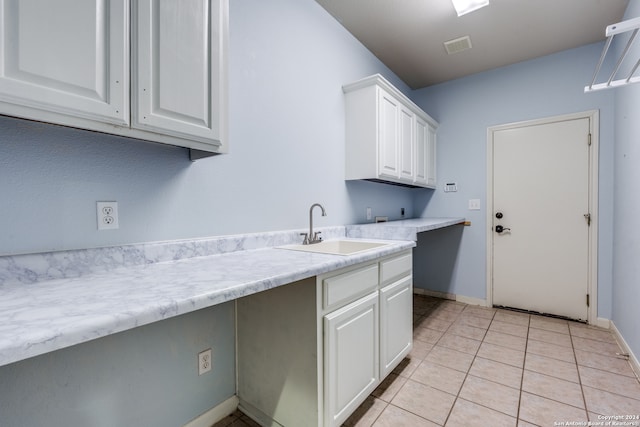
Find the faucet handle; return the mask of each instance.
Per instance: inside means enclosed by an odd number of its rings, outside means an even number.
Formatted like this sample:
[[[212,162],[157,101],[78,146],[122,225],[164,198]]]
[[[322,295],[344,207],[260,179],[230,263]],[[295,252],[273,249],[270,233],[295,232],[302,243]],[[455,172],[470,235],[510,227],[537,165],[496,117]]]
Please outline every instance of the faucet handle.
[[[313,241],[314,242],[318,242],[322,241],[322,237],[318,235],[322,234],[321,233],[321,231],[317,231],[319,232],[314,232]]]
[[[309,244],[309,238],[308,233],[300,233],[301,236],[304,236],[304,239],[302,244],[305,245]]]

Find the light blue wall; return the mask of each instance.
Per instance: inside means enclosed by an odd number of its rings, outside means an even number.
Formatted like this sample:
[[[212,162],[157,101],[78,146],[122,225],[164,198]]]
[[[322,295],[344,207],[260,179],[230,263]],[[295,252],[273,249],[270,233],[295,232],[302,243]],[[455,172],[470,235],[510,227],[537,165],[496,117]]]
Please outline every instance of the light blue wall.
[[[266,2],[251,0],[232,0],[230,4],[230,154],[189,162],[187,150],[88,132],[5,118],[0,118],[0,187],[2,196],[0,214],[0,255],[250,232],[302,228],[307,226],[309,206],[320,201],[329,214],[316,225],[340,225],[365,221],[365,208],[371,205],[374,214],[397,218],[403,206],[411,217],[412,198],[410,189],[363,183],[347,184],[344,180],[344,107],[342,85],[379,72],[407,93],[408,88],[314,1],[273,0]],[[96,231],[95,204],[99,200],[119,201],[120,230]]]
[[[640,357],[640,287],[640,233],[634,225],[640,216],[640,145],[640,84],[614,89],[616,97],[616,111],[615,124],[616,128],[614,208],[613,283],[613,306],[612,319],[636,357]],[[640,17],[640,0],[631,0],[625,15],[625,19]],[[632,63],[640,56],[640,47],[636,46],[629,54]],[[618,54],[624,45],[617,45]]]
[[[437,165],[439,188],[432,193],[423,192],[414,199],[414,213],[419,216],[464,216],[473,223],[464,230],[454,270],[447,280],[438,282],[435,290],[482,299],[486,298],[486,178],[487,128],[492,126],[591,110],[600,110],[599,241],[598,282],[598,314],[606,319],[611,317],[613,186],[614,96],[610,91],[583,94],[584,86],[590,81],[602,48],[602,44],[594,44],[464,78],[416,91],[412,95],[412,99],[439,121]],[[442,184],[454,181],[458,183],[458,193],[443,193]],[[479,199],[483,202],[481,211],[468,211],[468,199]],[[431,278],[423,278],[422,282],[425,286]]]
[[[234,303],[227,303],[211,309],[206,309],[144,326],[83,344],[35,357],[0,368],[0,424],[4,427],[42,426],[63,427],[161,426],[174,427],[183,425],[213,406],[233,396],[235,392]],[[197,371],[197,353],[211,347],[213,368],[211,372],[199,377]]]
[[[485,200],[486,127],[499,124],[594,109],[601,111],[599,315],[612,318],[639,355],[637,267],[638,239],[624,227],[638,218],[638,204],[629,194],[637,194],[639,177],[631,162],[637,153],[639,89],[620,89],[616,107],[622,113],[614,121],[612,92],[584,95],[581,89],[590,78],[601,45],[588,46],[413,92],[312,0],[231,0],[230,99],[230,154],[190,163],[184,149],[0,117],[0,255],[305,227],[310,203],[323,202],[329,215],[317,225],[336,225],[364,221],[365,206],[372,206],[374,214],[398,218],[400,206],[407,208],[407,216],[467,216],[474,225],[464,228],[448,291],[482,299],[485,292],[485,214],[466,210],[469,197]],[[224,305],[0,368],[0,411],[3,425],[67,425],[87,413],[108,413],[123,425],[176,426],[189,420],[234,393],[228,380],[233,370],[233,342],[232,305]],[[344,183],[344,115],[341,85],[379,71],[440,122],[438,156],[439,182],[457,180],[461,191],[446,195],[439,190],[413,190],[364,182]],[[121,230],[99,233],[95,228],[96,200],[119,201]],[[206,344],[225,356],[215,361],[218,375],[190,379],[196,353]],[[614,217],[613,144],[614,124],[619,135],[616,150],[616,192]],[[99,427],[110,420],[84,418],[84,425]],[[630,10],[638,12],[638,0],[632,0]],[[611,259],[612,245],[616,254],[615,265]],[[204,390],[209,400],[199,400]]]
[[[409,89],[313,0],[230,0],[230,154],[190,162],[184,149],[9,118],[0,117],[0,255],[262,231],[308,227],[308,209],[313,202],[322,202],[329,215],[315,222],[319,226],[364,222],[366,207],[371,206],[374,214],[397,218],[403,206],[412,217],[412,193],[410,189],[364,182],[344,183],[344,106],[341,85],[379,72],[405,92]],[[146,425],[174,427],[185,423],[234,394],[233,305],[225,304],[183,318],[162,322],[0,368],[0,425],[10,427],[30,425],[65,426]],[[95,202],[99,200],[119,201],[120,230],[101,232],[96,231]],[[193,377],[197,352],[209,346],[214,348],[214,376]]]

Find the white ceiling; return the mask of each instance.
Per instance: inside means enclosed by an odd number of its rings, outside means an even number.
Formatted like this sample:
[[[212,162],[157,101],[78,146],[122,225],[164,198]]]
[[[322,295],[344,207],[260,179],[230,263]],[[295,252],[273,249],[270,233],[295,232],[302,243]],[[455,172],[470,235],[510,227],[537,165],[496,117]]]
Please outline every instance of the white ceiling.
[[[492,0],[489,6],[461,17],[457,16],[450,0],[315,0],[323,7],[407,84],[414,89],[420,88],[476,73],[603,40],[606,26],[621,21],[629,0]],[[471,37],[472,49],[450,55],[446,53],[443,42],[467,35]],[[594,57],[594,69],[598,59]]]

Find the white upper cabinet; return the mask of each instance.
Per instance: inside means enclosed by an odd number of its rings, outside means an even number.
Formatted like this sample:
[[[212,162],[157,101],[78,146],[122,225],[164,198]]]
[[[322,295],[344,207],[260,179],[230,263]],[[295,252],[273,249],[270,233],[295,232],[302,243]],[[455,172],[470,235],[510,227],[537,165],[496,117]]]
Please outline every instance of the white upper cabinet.
[[[435,188],[437,184],[436,177],[436,162],[437,156],[436,152],[437,146],[437,138],[436,131],[435,127],[429,126],[428,129],[427,161],[427,187]]]
[[[34,0],[5,0],[0,2],[0,8],[2,23],[0,33],[0,113],[38,120],[59,122],[66,125],[77,126],[76,117],[127,126],[129,122],[129,36],[128,3],[124,0],[101,1],[77,0],[40,1]]]
[[[132,75],[132,91],[135,95],[132,119],[133,127],[209,143],[221,140],[221,123],[220,116],[223,111],[222,99],[224,82],[217,71],[221,68],[223,46],[218,35],[224,23],[221,19],[220,2],[214,1],[190,0],[172,1],[140,0],[133,3],[135,10],[134,15],[135,29],[133,34],[134,68]]]
[[[378,92],[379,122],[378,137],[380,141],[379,146],[378,160],[379,164],[378,171],[379,176],[383,177],[396,178],[399,174],[400,129],[400,105],[397,100],[385,92],[382,90]]]
[[[436,129],[426,121],[417,116],[415,129],[416,135],[415,173],[415,179],[416,185],[432,188],[436,186]]]
[[[186,0],[176,1],[142,0],[130,2],[126,0],[93,1],[87,0],[0,0],[2,26],[0,32],[0,114],[9,115],[186,147],[203,152],[218,153],[227,151],[226,132],[226,61],[228,38],[228,0]]]
[[[401,180],[413,181],[415,177],[415,167],[414,163],[415,151],[415,122],[416,118],[414,113],[403,105],[400,106],[400,125],[399,144],[400,150],[399,157],[400,161],[399,164],[400,168],[399,172],[399,176]]]
[[[367,180],[380,181],[410,186],[435,188],[435,134],[438,123],[418,107],[380,75],[375,75],[343,87],[346,104],[346,180]]]

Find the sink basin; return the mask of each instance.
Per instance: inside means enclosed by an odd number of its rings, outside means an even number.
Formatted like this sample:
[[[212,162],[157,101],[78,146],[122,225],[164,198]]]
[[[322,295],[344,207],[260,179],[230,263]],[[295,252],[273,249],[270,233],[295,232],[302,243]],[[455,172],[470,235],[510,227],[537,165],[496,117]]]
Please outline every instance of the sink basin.
[[[390,243],[350,240],[330,240],[308,245],[296,244],[277,247],[280,249],[284,249],[327,254],[342,255],[349,255],[388,245]]]

